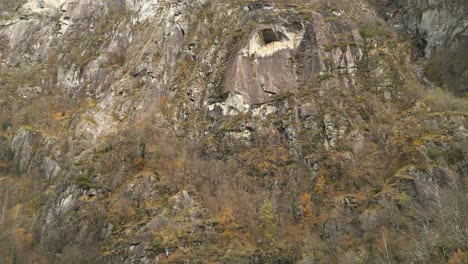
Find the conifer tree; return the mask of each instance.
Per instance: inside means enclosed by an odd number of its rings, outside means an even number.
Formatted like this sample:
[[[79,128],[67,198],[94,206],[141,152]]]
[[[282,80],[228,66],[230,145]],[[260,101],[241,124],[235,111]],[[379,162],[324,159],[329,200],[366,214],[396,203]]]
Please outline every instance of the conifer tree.
[[[260,221],[261,228],[263,231],[264,236],[270,241],[274,240],[273,239],[273,236],[275,232],[275,228],[273,220],[273,209],[272,204],[269,198],[265,197],[263,204],[260,211],[260,217],[261,223]]]
[[[302,214],[304,220],[311,220],[313,217],[313,206],[310,197],[307,193],[304,193],[301,197],[300,201]]]

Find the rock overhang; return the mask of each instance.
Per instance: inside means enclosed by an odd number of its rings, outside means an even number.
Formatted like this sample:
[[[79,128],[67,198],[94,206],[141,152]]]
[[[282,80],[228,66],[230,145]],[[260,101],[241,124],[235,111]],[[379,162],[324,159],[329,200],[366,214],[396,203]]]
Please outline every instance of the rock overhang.
[[[299,30],[279,25],[268,25],[256,29],[250,36],[248,42],[241,51],[240,54],[245,57],[249,57],[253,56],[262,57],[270,56],[277,52],[287,49],[292,50],[296,49],[300,44],[303,38],[305,31],[302,25],[300,30]]]

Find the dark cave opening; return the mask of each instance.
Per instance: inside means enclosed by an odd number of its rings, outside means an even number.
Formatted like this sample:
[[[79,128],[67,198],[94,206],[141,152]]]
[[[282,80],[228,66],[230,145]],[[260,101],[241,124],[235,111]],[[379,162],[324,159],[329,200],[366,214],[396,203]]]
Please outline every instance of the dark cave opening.
[[[280,32],[276,32],[271,29],[265,29],[260,32],[261,36],[265,45],[269,44],[273,42],[280,42],[282,41],[289,40],[287,36]]]

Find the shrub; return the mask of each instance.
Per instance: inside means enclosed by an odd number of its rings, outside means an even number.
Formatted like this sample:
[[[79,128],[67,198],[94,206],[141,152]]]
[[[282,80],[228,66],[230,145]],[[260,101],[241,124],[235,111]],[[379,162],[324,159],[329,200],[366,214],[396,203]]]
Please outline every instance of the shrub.
[[[372,29],[368,28],[364,28],[360,30],[360,33],[363,38],[371,38],[375,36],[376,35],[376,31]]]
[[[92,166],[91,169],[90,167],[85,175],[81,175],[76,181],[76,185],[77,184],[79,188],[87,190],[94,188],[99,188],[99,185],[95,183],[92,182],[92,175],[95,169]]]
[[[442,153],[443,155],[443,152],[437,149],[433,148],[431,148],[429,147],[427,151],[427,155],[428,155],[430,159],[434,159],[441,155]]]
[[[13,160],[15,157],[15,153],[13,149],[11,148],[7,148],[5,151],[4,156],[7,161],[13,161]]]
[[[2,125],[2,131],[5,131],[9,129],[7,128],[9,128],[13,125],[9,122],[3,122]]]
[[[260,212],[260,226],[263,231],[264,236],[269,240],[267,241],[272,241],[275,233],[275,228],[273,218],[274,220],[273,211],[273,207],[271,202],[269,198],[265,198],[262,206]]]
[[[152,250],[157,254],[163,253],[165,252],[165,248],[162,246],[163,240],[160,236],[156,237],[151,241]]]
[[[400,194],[399,202],[399,206],[403,209],[407,208],[410,204],[412,199],[409,195],[403,192],[403,193]]]

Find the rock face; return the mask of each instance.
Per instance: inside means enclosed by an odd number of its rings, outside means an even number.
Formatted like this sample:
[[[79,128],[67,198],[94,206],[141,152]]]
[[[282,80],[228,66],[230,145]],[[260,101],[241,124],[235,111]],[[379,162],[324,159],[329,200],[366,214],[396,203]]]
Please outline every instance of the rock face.
[[[250,104],[264,103],[274,95],[283,93],[297,87],[298,83],[298,79],[295,66],[292,62],[294,53],[300,45],[304,32],[302,23],[297,22],[285,27],[263,27],[255,28],[246,46],[242,48],[228,69],[225,87],[225,92],[242,95],[244,101]]]
[[[416,73],[421,66],[412,51],[415,47],[400,39],[393,27],[395,23],[417,37],[430,67],[442,55],[439,46],[461,59],[466,30],[465,6],[456,9],[458,2],[394,1],[377,10],[364,2],[332,4],[325,1],[280,3],[209,0],[31,0],[27,1],[0,1],[0,235],[0,263],[412,263],[465,261],[468,211],[466,200],[468,136],[467,103],[438,90]],[[377,13],[384,9],[393,24],[388,24]],[[464,69],[452,64],[454,75]],[[440,72],[435,67],[425,72]]]
[[[395,1],[396,14],[392,13],[386,14],[391,17],[396,17],[407,32],[417,37],[420,46],[426,57],[430,57],[432,52],[439,48],[454,48],[464,42],[468,36],[468,10],[464,1],[416,1],[412,2],[404,1]]]
[[[12,153],[14,153],[15,172],[18,176],[25,175],[33,177],[45,177],[49,180],[57,175],[61,168],[55,160],[60,153],[56,148],[58,142],[54,139],[45,138],[40,132],[23,127],[19,129],[11,141],[10,145]]]
[[[415,37],[418,47],[426,58],[431,60],[427,71],[428,77],[446,86],[457,95],[462,95],[468,91],[467,83],[468,73],[466,69],[468,38],[468,8],[465,2],[456,0],[450,1],[437,1],[425,0],[423,1],[394,1],[387,3],[383,9],[384,16],[395,23],[395,27],[400,29]],[[444,67],[451,68],[444,71]]]

